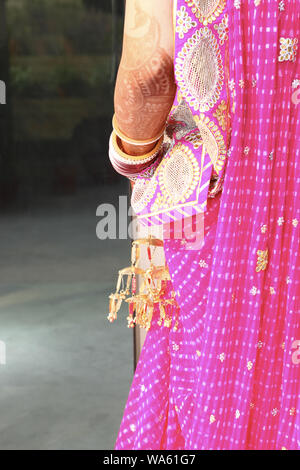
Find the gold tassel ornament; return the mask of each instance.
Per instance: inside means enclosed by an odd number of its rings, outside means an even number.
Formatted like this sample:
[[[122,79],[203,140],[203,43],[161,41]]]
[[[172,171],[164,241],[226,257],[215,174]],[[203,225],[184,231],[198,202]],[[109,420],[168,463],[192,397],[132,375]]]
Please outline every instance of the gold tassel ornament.
[[[109,312],[108,319],[111,323],[117,320],[117,315],[124,300],[128,304],[129,312],[127,319],[128,328],[133,328],[138,325],[148,331],[151,328],[155,307],[159,313],[158,325],[170,328],[174,320],[174,330],[178,329],[178,316],[179,308],[175,298],[175,291],[168,292],[167,289],[171,280],[167,265],[159,266],[154,265],[153,259],[156,249],[163,249],[163,241],[150,236],[149,237],[136,240],[132,243],[131,262],[131,266],[120,270],[119,273],[116,292],[110,295],[109,300]],[[139,267],[141,252],[141,246],[146,248],[149,267],[146,270]]]

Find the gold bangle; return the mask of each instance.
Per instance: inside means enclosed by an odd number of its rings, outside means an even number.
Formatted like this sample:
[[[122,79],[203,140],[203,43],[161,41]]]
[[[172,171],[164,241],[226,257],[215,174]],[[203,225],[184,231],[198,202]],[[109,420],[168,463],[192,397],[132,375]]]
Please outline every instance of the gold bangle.
[[[126,143],[136,146],[141,146],[153,144],[159,140],[164,134],[165,130],[165,126],[163,127],[163,131],[160,132],[157,136],[152,138],[145,141],[139,141],[131,138],[127,136],[120,130],[118,125],[117,125],[115,113],[112,120],[112,125],[115,132],[120,139]]]
[[[163,143],[164,138],[162,135],[161,137],[154,148],[149,152],[143,155],[139,156],[133,156],[129,155],[122,151],[117,141],[118,136],[117,135],[115,131],[114,130],[111,136],[112,141],[112,145],[115,151],[118,155],[120,157],[126,161],[129,161],[135,163],[146,163],[147,161],[151,161],[158,153]]]

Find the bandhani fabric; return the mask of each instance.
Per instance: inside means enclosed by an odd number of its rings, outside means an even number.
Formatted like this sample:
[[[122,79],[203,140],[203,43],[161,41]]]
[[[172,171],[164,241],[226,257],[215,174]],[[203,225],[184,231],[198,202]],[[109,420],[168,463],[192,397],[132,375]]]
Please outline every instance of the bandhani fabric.
[[[231,139],[228,143],[228,161],[222,191],[210,192],[204,216],[204,246],[196,250],[187,249],[185,240],[177,240],[171,235],[165,241],[165,254],[180,310],[178,330],[159,327],[154,320],[146,338],[130,392],[115,449],[256,450],[300,449],[300,263],[299,244],[300,200],[299,195],[300,165],[300,67],[298,45],[300,29],[300,2],[296,0],[177,0],[175,75],[179,89],[194,118],[206,123],[210,120],[222,133],[227,121],[226,112],[230,111]],[[222,42],[228,46],[228,59],[224,47],[221,57],[229,66],[227,89],[230,105],[228,110],[221,88],[220,94],[201,102],[203,96],[195,91],[196,85],[208,69],[199,67],[197,72],[176,75],[176,63],[184,44],[195,36],[193,54],[188,56],[201,61],[201,38],[213,35],[219,48]],[[216,85],[217,75],[212,65],[207,81]],[[221,65],[212,57],[212,64]],[[196,109],[200,102],[203,110]]]
[[[197,6],[190,1],[181,5],[174,1],[174,29],[176,33],[175,47],[176,51],[174,68],[177,85],[177,91],[171,111],[167,120],[165,136],[164,157],[153,174],[146,171],[141,173],[134,186],[131,203],[140,223],[144,225],[159,225],[181,220],[202,214],[206,209],[207,198],[216,195],[222,186],[226,167],[228,145],[230,134],[229,91],[228,87],[229,79],[228,38],[228,16],[225,2],[208,2]],[[207,16],[201,20],[207,25],[199,29],[199,19],[203,12]],[[220,24],[210,24],[215,17],[220,15]],[[191,8],[197,17],[194,21],[188,13]]]

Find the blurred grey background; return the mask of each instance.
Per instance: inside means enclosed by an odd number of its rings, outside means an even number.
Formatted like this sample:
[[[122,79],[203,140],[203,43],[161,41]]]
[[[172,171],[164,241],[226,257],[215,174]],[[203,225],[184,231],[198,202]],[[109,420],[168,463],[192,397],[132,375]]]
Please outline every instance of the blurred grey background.
[[[108,161],[107,150],[113,110],[113,87],[121,49],[124,8],[123,0],[0,0],[0,78],[7,86],[6,105],[0,105],[0,340],[6,343],[6,365],[0,365],[0,449],[113,449],[133,374],[132,332],[126,329],[126,310],[116,324],[110,325],[107,320],[108,296],[115,288],[118,269],[128,265],[130,256],[129,240],[99,241],[96,236],[96,208],[102,203],[112,203],[118,208],[118,196],[128,194],[128,184],[114,173]]]

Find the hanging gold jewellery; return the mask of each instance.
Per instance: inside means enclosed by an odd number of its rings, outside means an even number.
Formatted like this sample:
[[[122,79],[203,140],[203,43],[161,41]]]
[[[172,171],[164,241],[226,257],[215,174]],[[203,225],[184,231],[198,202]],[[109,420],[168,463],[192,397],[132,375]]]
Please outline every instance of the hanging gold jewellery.
[[[148,331],[152,327],[153,315],[156,308],[159,313],[157,325],[169,328],[173,326],[176,331],[178,327],[178,318],[179,308],[175,298],[175,292],[170,288],[171,280],[167,265],[156,266],[153,261],[156,250],[163,248],[163,241],[152,236],[133,241],[132,245],[131,260],[131,266],[120,270],[119,273],[116,292],[111,294],[109,298],[109,310],[108,321],[113,322],[116,320],[123,301],[129,304],[129,314],[127,318],[128,327],[132,328],[137,324]],[[145,269],[139,267],[142,245],[146,248],[149,267]]]

